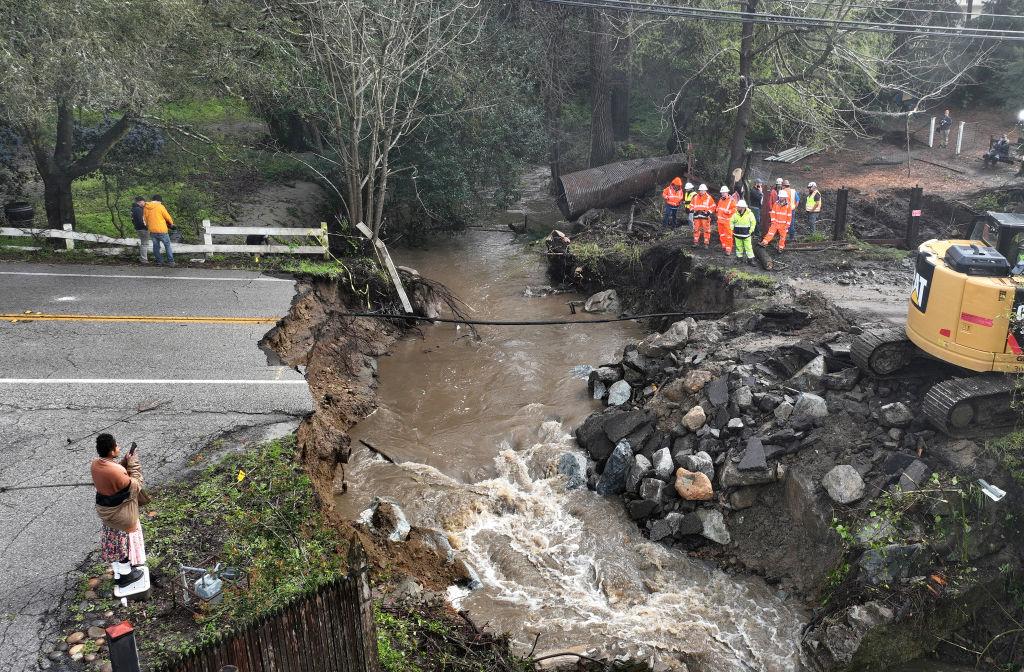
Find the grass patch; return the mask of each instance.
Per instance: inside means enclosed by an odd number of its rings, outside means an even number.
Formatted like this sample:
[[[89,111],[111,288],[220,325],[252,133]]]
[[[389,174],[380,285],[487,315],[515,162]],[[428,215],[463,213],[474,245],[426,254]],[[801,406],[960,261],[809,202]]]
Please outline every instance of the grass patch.
[[[617,257],[631,267],[639,264],[643,249],[641,246],[628,243],[622,240],[618,240],[608,245],[602,245],[594,242],[572,243],[568,250],[578,262],[585,266],[590,266],[601,260],[610,259]]]
[[[162,105],[157,112],[156,116],[174,123],[195,125],[208,124],[257,119],[247,102],[237,98],[220,97],[169,102]]]
[[[193,478],[157,491],[142,516],[149,563],[155,586],[150,602],[133,603],[126,609],[118,609],[118,616],[134,622],[145,635],[140,638],[140,652],[149,667],[213,639],[229,627],[277,608],[290,598],[344,574],[347,542],[327,523],[317,503],[310,479],[297,463],[294,436],[260,445],[248,452],[229,454]],[[248,585],[228,586],[219,604],[198,606],[195,614],[182,606],[171,591],[179,591],[178,564],[211,568],[217,562],[242,569],[248,575]]]
[[[1019,484],[1024,486],[1024,430],[1018,430],[998,438],[987,441],[985,445],[987,450],[1011,476]]]
[[[727,284],[769,288],[775,287],[777,283],[773,277],[766,274],[747,271],[740,269],[733,269],[714,266],[713,268],[720,272],[726,280]]]

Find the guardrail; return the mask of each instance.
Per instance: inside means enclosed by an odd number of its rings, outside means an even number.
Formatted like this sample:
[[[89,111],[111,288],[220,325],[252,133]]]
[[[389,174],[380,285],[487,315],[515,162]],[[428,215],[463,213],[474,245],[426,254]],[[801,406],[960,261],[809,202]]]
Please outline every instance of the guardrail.
[[[321,223],[318,228],[285,227],[213,226],[209,220],[203,220],[203,244],[173,243],[175,253],[203,253],[208,256],[215,253],[290,254],[317,254],[328,258],[328,235],[326,223]],[[122,247],[138,247],[138,238],[116,238],[104,235],[74,231],[71,224],[65,224],[63,229],[45,229],[10,227],[0,227],[0,236],[64,239],[67,250],[75,249],[75,241],[87,242]],[[317,245],[259,244],[236,244],[214,243],[214,236],[246,236],[250,235],[273,237],[299,237],[316,239]]]

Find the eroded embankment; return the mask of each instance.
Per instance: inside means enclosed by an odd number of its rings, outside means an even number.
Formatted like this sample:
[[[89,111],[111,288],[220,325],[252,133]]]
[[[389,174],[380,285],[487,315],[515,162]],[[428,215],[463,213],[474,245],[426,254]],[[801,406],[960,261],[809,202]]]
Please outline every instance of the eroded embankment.
[[[956,373],[938,366],[886,381],[863,376],[849,356],[850,343],[861,328],[821,297],[787,288],[750,293],[741,281],[730,285],[732,312],[718,320],[684,320],[625,349],[620,360],[603,365],[591,374],[590,389],[609,406],[586,420],[575,435],[590,456],[589,485],[601,494],[621,496],[629,513],[647,536],[687,553],[713,559],[731,571],[755,573],[802,598],[816,612],[802,638],[808,665],[821,670],[877,670],[925,655],[992,667],[1020,662],[1022,647],[1001,632],[1020,632],[1023,489],[1011,472],[1020,452],[1019,437],[998,449],[985,440],[956,440],[933,430],[920,410],[924,394],[935,381]],[[593,290],[586,278],[607,277],[628,303],[659,293],[658,275],[639,271],[620,256],[592,266],[584,260],[568,260],[577,281]],[[660,310],[708,308],[688,297],[681,302],[674,287],[701,288],[726,278],[680,259],[663,295],[678,297],[657,305]],[[979,492],[979,477],[1008,490],[1007,498],[995,503]],[[662,241],[638,259],[678,257]],[[559,258],[554,273],[568,266]]]
[[[297,432],[299,458],[308,471],[319,498],[332,523],[358,538],[374,567],[383,573],[393,570],[418,577],[425,587],[442,591],[448,586],[473,580],[472,571],[453,552],[447,541],[432,531],[412,528],[402,543],[368,532],[336,514],[333,496],[344,486],[344,467],[352,452],[349,429],[376,409],[377,358],[387,353],[404,328],[389,320],[349,316],[351,310],[364,309],[368,301],[389,313],[392,289],[374,275],[361,283],[312,278],[297,278],[297,292],[289,313],[260,341],[260,347],[270,356],[305,372],[314,402],[314,411],[301,422]],[[404,279],[418,315],[437,310],[431,287],[412,277]],[[397,525],[386,505],[376,513],[379,528]],[[362,293],[352,290],[357,284],[367,287]]]

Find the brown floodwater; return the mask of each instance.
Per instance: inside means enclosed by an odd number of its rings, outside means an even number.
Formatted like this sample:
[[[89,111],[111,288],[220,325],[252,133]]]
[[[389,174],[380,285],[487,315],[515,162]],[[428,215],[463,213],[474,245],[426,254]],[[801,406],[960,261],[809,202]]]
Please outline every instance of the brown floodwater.
[[[420,334],[402,341],[379,364],[379,409],[353,429],[354,454],[346,470],[349,490],[336,498],[340,511],[354,520],[376,494],[398,500],[412,524],[446,531],[481,578],[484,587],[469,593],[451,588],[449,598],[478,622],[507,633],[528,648],[539,634],[538,652],[567,650],[680,661],[683,653],[703,661],[702,670],[799,670],[798,639],[804,616],[761,580],[733,577],[686,555],[647,540],[625,514],[620,497],[604,498],[585,488],[568,492],[556,466],[563,453],[580,453],[570,431],[601,404],[587,398],[586,367],[617,360],[623,346],[644,333],[637,324],[626,322],[588,326],[479,327],[480,342],[455,325],[424,326]],[[502,232],[475,231],[460,237],[440,240],[428,250],[391,250],[396,261],[448,286],[482,319],[523,320],[571,318],[567,302],[580,296],[564,294],[534,296],[547,282],[543,255]],[[391,465],[358,444],[362,438],[399,462]]]

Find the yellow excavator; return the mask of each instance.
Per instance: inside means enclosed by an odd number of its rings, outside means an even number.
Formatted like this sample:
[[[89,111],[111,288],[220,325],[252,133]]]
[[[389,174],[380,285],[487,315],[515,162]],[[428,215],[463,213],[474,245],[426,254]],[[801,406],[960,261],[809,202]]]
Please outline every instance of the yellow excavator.
[[[930,240],[919,246],[905,329],[864,331],[851,345],[851,356],[860,368],[877,377],[900,375],[913,366],[915,358],[931,357],[963,369],[962,373],[933,385],[924,397],[923,412],[936,427],[952,436],[969,436],[1013,427],[1022,414],[1014,402],[1018,377],[1009,374],[1024,372],[1024,215],[988,212],[975,218],[961,240]]]

